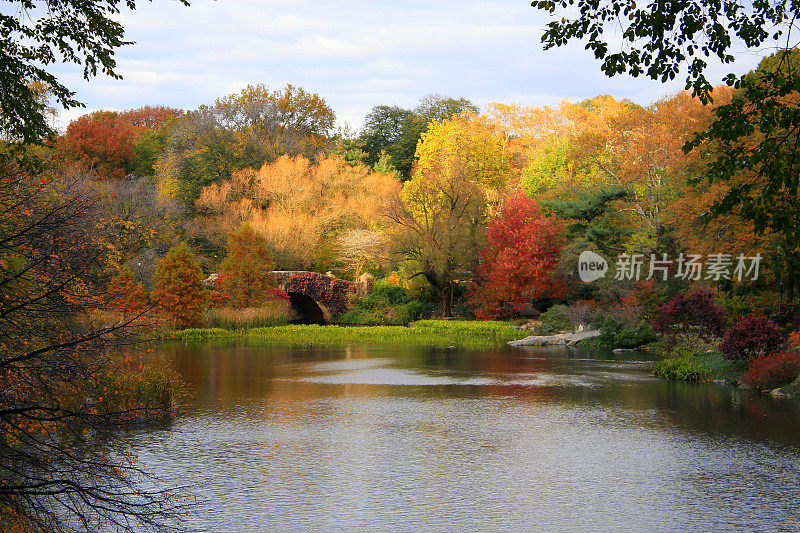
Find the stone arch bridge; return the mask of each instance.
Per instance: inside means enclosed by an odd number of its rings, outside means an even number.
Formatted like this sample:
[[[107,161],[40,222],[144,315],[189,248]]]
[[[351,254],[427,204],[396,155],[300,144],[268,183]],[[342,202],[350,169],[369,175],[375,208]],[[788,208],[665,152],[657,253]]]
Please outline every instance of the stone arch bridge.
[[[334,316],[349,309],[351,301],[354,295],[365,292],[366,286],[362,283],[352,282],[336,278],[332,276],[308,271],[273,271],[278,283],[278,287],[288,294],[293,308],[304,323],[324,324],[330,322]]]
[[[277,287],[288,294],[291,304],[303,323],[322,324],[331,322],[333,317],[349,309],[354,296],[363,295],[371,289],[372,279],[369,275],[364,275],[357,283],[337,278],[330,273],[324,274],[308,271],[272,271],[277,281]],[[213,287],[219,278],[219,274],[211,274],[204,282],[208,287]]]

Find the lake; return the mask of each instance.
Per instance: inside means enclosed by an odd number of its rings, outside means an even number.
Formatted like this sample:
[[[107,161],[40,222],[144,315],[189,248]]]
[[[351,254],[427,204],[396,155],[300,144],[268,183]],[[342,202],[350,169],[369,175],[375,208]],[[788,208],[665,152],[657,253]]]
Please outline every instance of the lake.
[[[664,382],[651,376],[646,354],[614,354],[559,348],[509,348],[479,351],[395,348],[283,349],[178,346],[163,348],[160,354],[190,383],[195,398],[182,415],[135,431],[132,438],[144,467],[160,476],[165,487],[185,484],[199,502],[185,519],[188,530],[215,532],[324,532],[569,531],[592,530],[635,531],[800,531],[800,402],[766,396],[719,385]]]

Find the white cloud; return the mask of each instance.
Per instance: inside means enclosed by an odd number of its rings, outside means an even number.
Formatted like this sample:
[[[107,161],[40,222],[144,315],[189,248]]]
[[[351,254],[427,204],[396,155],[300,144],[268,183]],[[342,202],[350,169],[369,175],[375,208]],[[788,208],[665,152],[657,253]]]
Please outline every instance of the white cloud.
[[[575,101],[604,92],[646,103],[683,88],[681,79],[665,85],[642,78],[606,78],[589,52],[580,43],[544,52],[539,39],[546,22],[545,15],[523,1],[469,1],[456,4],[445,0],[411,0],[403,3],[362,0],[266,0],[195,0],[189,8],[174,2],[141,3],[136,11],[118,15],[136,45],[121,49],[117,54],[122,81],[98,78],[86,84],[72,67],[57,68],[57,73],[89,107],[123,109],[152,103],[192,109],[255,82],[278,88],[289,82],[323,95],[341,120],[360,127],[364,114],[375,104],[413,106],[421,95],[434,92],[466,97],[481,105],[491,101],[519,102],[528,105],[553,105],[565,98]],[[734,70],[744,72],[757,63],[758,55],[745,56]],[[713,66],[711,70],[718,79],[733,67]]]

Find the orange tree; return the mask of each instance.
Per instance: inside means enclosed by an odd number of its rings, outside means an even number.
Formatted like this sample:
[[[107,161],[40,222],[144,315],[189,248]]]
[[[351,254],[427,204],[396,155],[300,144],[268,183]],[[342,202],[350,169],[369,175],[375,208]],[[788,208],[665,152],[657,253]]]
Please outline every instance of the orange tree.
[[[274,265],[271,254],[266,244],[265,238],[254,230],[248,223],[243,223],[238,230],[229,234],[226,259],[222,263],[220,273],[221,287],[228,296],[228,304],[233,307],[240,308],[253,307],[263,302],[270,290],[276,287],[276,280],[272,272]]]
[[[145,310],[147,306],[147,294],[142,284],[136,284],[133,278],[133,274],[129,268],[125,265],[116,276],[111,279],[108,288],[108,292],[110,299],[110,307],[120,312],[127,313],[142,314]]]
[[[175,319],[177,328],[197,327],[202,324],[204,306],[208,298],[208,293],[203,284],[203,274],[187,244],[184,242],[172,248],[162,259],[157,260],[153,296],[162,311]]]

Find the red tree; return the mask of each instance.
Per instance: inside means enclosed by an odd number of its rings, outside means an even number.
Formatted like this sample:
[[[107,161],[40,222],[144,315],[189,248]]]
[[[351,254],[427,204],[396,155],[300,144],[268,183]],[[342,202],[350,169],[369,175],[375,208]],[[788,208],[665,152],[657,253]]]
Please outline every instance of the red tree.
[[[133,143],[139,133],[139,129],[129,122],[121,120],[118,113],[110,111],[99,111],[94,113],[80,117],[69,124],[67,131],[60,143],[65,155],[78,161],[88,168],[94,170],[103,178],[118,179],[124,177],[129,168],[134,156]]]
[[[526,306],[533,298],[554,297],[563,294],[565,288],[562,281],[552,276],[565,243],[561,235],[563,227],[556,219],[544,216],[540,211],[536,202],[518,191],[505,197],[499,213],[486,227],[486,245],[482,248],[475,278],[477,284],[472,288],[470,298],[478,316],[486,318],[494,318],[501,315],[505,304],[509,302],[517,308]]]
[[[119,114],[119,119],[139,128],[150,130],[160,129],[171,119],[181,115],[183,111],[179,109],[162,106],[144,106],[139,108],[127,110]]]

